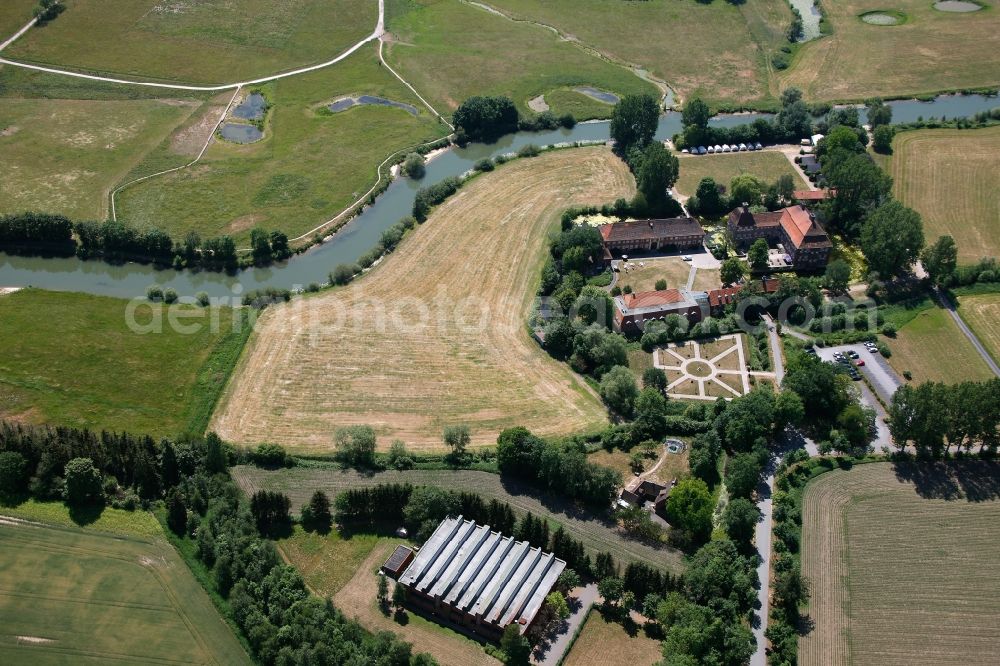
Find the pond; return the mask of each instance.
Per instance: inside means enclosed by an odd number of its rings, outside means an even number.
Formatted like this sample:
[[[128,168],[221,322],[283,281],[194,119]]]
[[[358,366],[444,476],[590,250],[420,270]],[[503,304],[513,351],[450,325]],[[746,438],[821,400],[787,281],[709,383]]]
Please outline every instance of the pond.
[[[905,20],[905,16],[900,12],[874,11],[860,15],[862,21],[868,24],[880,26],[890,26],[902,24]]]
[[[619,97],[612,93],[600,90],[590,86],[582,86],[574,88],[575,91],[599,101],[608,104],[617,104]]]
[[[220,134],[225,140],[236,143],[245,144],[253,143],[263,138],[263,132],[255,126],[235,123],[226,123],[220,129]]]
[[[253,120],[263,120],[267,107],[265,99],[260,93],[252,93],[233,109],[232,115],[240,119]]]
[[[964,13],[974,12],[982,9],[982,6],[974,2],[970,2],[965,0],[943,0],[934,4],[933,7],[938,10],[943,12]]]
[[[821,34],[820,27],[820,21],[822,17],[820,10],[816,6],[814,0],[789,0],[790,4],[798,11],[802,18],[803,30],[802,38],[798,41],[803,42],[818,38]]]
[[[396,178],[375,202],[343,227],[329,240],[288,261],[270,267],[247,269],[233,275],[211,272],[160,270],[141,264],[110,265],[100,261],[83,261],[75,258],[55,259],[9,256],[0,252],[0,286],[33,286],[47,289],[73,291],[130,298],[144,296],[146,286],[155,283],[173,288],[182,296],[204,291],[214,297],[236,296],[247,291],[264,287],[290,288],[324,282],[337,264],[354,262],[377,243],[382,232],[410,212],[417,189],[469,171],[481,159],[515,151],[527,144],[545,145],[563,142],[605,140],[609,139],[609,122],[580,122],[572,130],[562,129],[538,133],[522,132],[504,137],[494,144],[471,144],[465,148],[453,148],[440,154],[426,164],[426,177],[419,183],[407,178]],[[922,116],[966,116],[1000,106],[996,97],[947,95],[930,102],[908,101],[890,102],[894,122],[911,122]],[[681,113],[670,112],[660,117],[656,138],[664,141],[681,130]],[[710,119],[711,126],[730,127],[769,117],[765,114],[729,114]]]
[[[418,114],[418,109],[412,105],[398,102],[375,96],[367,95],[363,95],[355,97],[349,97],[337,100],[326,107],[334,113],[346,110],[355,106],[366,105],[387,106],[401,109],[415,116]]]

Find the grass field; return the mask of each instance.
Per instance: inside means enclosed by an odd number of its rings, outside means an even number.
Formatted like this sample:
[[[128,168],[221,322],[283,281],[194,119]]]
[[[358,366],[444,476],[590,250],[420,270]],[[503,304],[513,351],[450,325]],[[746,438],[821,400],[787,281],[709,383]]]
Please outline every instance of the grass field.
[[[958,313],[987,350],[994,360],[1000,363],[1000,294],[984,294],[980,295],[961,297]]]
[[[281,551],[303,576],[312,591],[323,598],[331,598],[345,586],[374,548],[384,541],[401,541],[367,534],[354,534],[344,537],[335,528],[326,534],[305,531],[297,524],[291,535],[276,542]]]
[[[62,214],[75,219],[104,219],[108,209],[107,195],[117,182],[131,170],[168,135],[202,107],[202,101],[193,99],[129,100],[71,99],[8,99],[0,102],[0,152],[5,156],[4,178],[0,179],[0,214],[33,210]]]
[[[187,430],[204,430],[211,409],[236,360],[247,333],[232,333],[231,310],[218,311],[220,325],[217,332],[210,331],[209,311],[185,305],[187,313],[200,319],[179,320],[186,324],[203,323],[200,331],[190,336],[171,331],[165,316],[163,333],[135,334],[127,325],[125,300],[79,294],[25,290],[0,298],[0,408],[0,417],[33,423],[45,423],[97,429],[126,430],[154,435],[175,435]],[[137,310],[135,321],[146,325],[162,306],[149,304]]]
[[[769,56],[785,43],[784,33],[792,17],[787,3],[776,0],[765,0],[737,5],[717,2],[709,4],[655,0],[614,4],[612,8],[601,0],[489,0],[489,4],[515,16],[554,26],[565,36],[592,47],[617,60],[639,66],[666,80],[684,100],[698,94],[711,103],[738,105],[770,98],[768,64]]]
[[[689,463],[689,451],[686,447],[683,452],[676,454],[666,454],[662,464],[648,478],[668,484],[674,478],[680,479],[690,476]],[[622,477],[626,481],[634,475],[629,463],[630,453],[617,449],[610,452],[599,449],[588,455],[588,462],[605,466],[620,472]],[[644,470],[649,470],[657,463],[657,459],[644,458]],[[634,447],[633,452],[637,452],[641,450]]]
[[[32,15],[32,11],[37,4],[34,0],[5,0],[0,6],[0,42],[4,41],[15,33],[30,21]]]
[[[461,423],[471,426],[473,446],[491,445],[502,428],[521,424],[541,435],[565,434],[603,425],[607,413],[595,394],[567,366],[545,355],[525,329],[546,251],[545,235],[557,225],[559,212],[570,206],[603,202],[628,195],[635,185],[625,165],[603,146],[550,152],[535,158],[518,160],[474,180],[431,214],[430,218],[373,271],[347,287],[267,309],[258,322],[257,331],[213,420],[213,427],[229,440],[246,443],[276,441],[296,452],[332,453],[332,435],[337,426],[361,423],[375,427],[382,449],[397,437],[416,450],[442,449],[443,426]]]
[[[114,525],[138,524],[138,537],[116,529],[116,535],[101,531],[104,517],[88,528],[53,526],[0,518],[0,655],[3,663],[60,664],[157,663],[216,664],[251,664],[250,659],[178,555],[159,532],[157,536],[148,534],[149,523],[156,527],[156,521],[147,513],[128,514],[105,508],[104,514],[117,513],[125,515],[108,519]],[[61,505],[46,506],[40,513],[68,520],[68,511]],[[17,514],[19,510],[0,507],[0,516]]]
[[[807,185],[789,161],[782,153],[775,151],[761,151],[729,154],[698,156],[680,155],[680,173],[676,188],[679,193],[689,196],[695,195],[699,183],[703,178],[710,177],[718,184],[728,189],[733,178],[746,172],[767,184],[773,183],[782,175],[790,175],[794,178],[796,189],[806,189]]]
[[[372,32],[377,18],[377,3],[373,0],[284,0],[278,3],[260,0],[68,0],[66,12],[45,27],[34,29],[5,50],[6,57],[61,67],[148,79],[161,79],[189,83],[220,84],[246,80],[329,60]]]
[[[921,214],[926,238],[930,244],[940,235],[949,234],[955,238],[960,263],[972,263],[983,257],[1000,255],[1000,171],[997,167],[1000,150],[1000,126],[976,130],[926,130],[901,133],[894,138],[890,172],[893,177],[895,196]]]
[[[512,481],[501,481],[498,474],[469,470],[410,470],[402,472],[390,471],[362,474],[352,470],[341,470],[334,467],[308,468],[304,467],[270,470],[245,465],[233,468],[233,476],[246,495],[261,489],[278,490],[291,498],[293,512],[298,512],[316,490],[323,490],[332,499],[343,490],[386,483],[409,483],[415,485],[432,485],[455,490],[475,492],[487,499],[497,499],[509,503],[520,514],[530,512],[548,519],[553,530],[559,524],[572,536],[581,541],[592,555],[604,551],[612,552],[621,562],[644,561],[677,573],[682,568],[681,553],[667,547],[656,547],[622,537],[614,523],[596,518],[587,512],[566,504],[562,499],[541,494],[532,487]]]
[[[684,288],[688,280],[691,266],[679,256],[648,258],[644,257],[632,260],[628,264],[627,269],[620,272],[618,285],[624,288],[627,284],[635,292],[654,290],[657,280],[664,279],[667,283],[667,288]]]
[[[632,666],[657,663],[662,659],[661,643],[643,634],[641,630],[634,636],[630,636],[620,623],[606,620],[598,610],[594,609],[589,615],[582,629],[562,663],[566,666],[590,666],[598,662],[604,666]]]
[[[995,663],[1000,651],[1000,542],[997,532],[1000,516],[1000,472],[995,465],[974,462],[956,465],[907,466],[898,477],[892,463],[863,464],[850,471],[833,471],[822,476],[807,487],[803,505],[802,572],[811,582],[811,600],[807,611],[813,628],[800,642],[799,662],[805,666],[854,664],[907,665],[919,663],[947,665]]]
[[[794,59],[791,67],[779,76],[782,86],[799,86],[809,100],[861,100],[874,96],[889,97],[997,85],[996,72],[1000,64],[1000,55],[993,41],[1000,26],[1000,15],[995,10],[995,3],[981,3],[994,6],[982,11],[963,14],[937,11],[926,0],[896,0],[890,4],[879,0],[849,0],[824,3],[823,8],[834,34],[805,44]],[[901,11],[909,17],[903,25],[877,26],[862,22],[858,15],[870,11],[888,9]]]
[[[156,177],[120,191],[118,198],[119,216],[135,224],[157,225],[179,238],[192,229],[205,237],[226,233],[245,243],[252,227],[279,228],[293,238],[327,221],[357,199],[374,184],[377,165],[395,151],[443,136],[446,132],[414,96],[379,63],[375,46],[366,47],[336,67],[271,83],[263,88],[271,106],[263,140],[244,146],[215,139],[201,162],[189,168]],[[413,105],[421,110],[417,118],[400,109],[363,105],[337,114],[323,113],[326,104],[341,96],[360,93],[376,95]],[[167,138],[125,181],[159,169],[183,148],[177,134]],[[205,127],[193,133],[204,138]]]
[[[885,339],[893,354],[888,360],[891,366],[900,374],[907,370],[912,373],[912,382],[936,381],[950,383],[965,381],[980,381],[992,378],[993,374],[972,345],[954,322],[946,310],[934,307],[921,311],[910,322],[899,328],[895,339]]]
[[[511,97],[523,112],[527,112],[527,101],[538,95],[577,85],[590,85],[622,95],[634,92],[657,93],[657,89],[624,68],[587,53],[542,27],[514,22],[471,5],[451,0],[386,0],[386,29],[392,33],[386,57],[395,69],[410,82],[443,114],[451,113],[464,99],[472,95],[501,94]],[[575,110],[582,102],[575,100],[565,108],[560,105],[565,95],[561,93],[546,99],[555,113]],[[605,106],[603,116],[609,118],[612,106]],[[601,110],[592,104],[587,104],[588,110]]]

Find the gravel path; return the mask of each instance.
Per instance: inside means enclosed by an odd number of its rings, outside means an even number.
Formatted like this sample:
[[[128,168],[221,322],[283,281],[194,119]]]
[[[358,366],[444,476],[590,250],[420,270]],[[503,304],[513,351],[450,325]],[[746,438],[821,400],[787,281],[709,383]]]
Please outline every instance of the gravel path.
[[[1000,368],[978,338],[957,313],[954,304],[950,298],[936,289],[937,296],[939,300],[947,310],[949,314],[959,328],[966,336],[994,374],[1000,377]]]
[[[585,620],[590,609],[594,604],[598,596],[597,584],[591,583],[584,587],[575,589],[572,593],[579,605],[574,610],[553,642],[547,645],[541,653],[537,648],[532,657],[532,662],[541,666],[556,666],[561,663],[569,647]]]

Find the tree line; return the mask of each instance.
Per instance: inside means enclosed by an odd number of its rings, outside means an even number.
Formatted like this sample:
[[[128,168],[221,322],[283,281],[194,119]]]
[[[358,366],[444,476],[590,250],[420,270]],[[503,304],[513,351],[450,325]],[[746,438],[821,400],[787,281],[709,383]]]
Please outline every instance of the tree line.
[[[935,382],[928,382],[915,386],[906,383],[895,392],[888,413],[890,433],[898,446],[913,445],[920,456],[939,458],[946,454],[950,445],[971,452],[975,446],[982,445],[986,454],[995,455],[1000,444],[1000,378],[982,382],[963,382],[951,385]]]

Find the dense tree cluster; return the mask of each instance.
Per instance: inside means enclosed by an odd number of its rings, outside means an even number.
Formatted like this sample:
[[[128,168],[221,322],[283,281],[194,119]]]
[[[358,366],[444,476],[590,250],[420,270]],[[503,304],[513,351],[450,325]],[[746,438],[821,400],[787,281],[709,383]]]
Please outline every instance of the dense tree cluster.
[[[652,96],[645,94],[634,94],[623,97],[614,107],[610,125],[610,135],[615,144],[615,152],[626,159],[634,150],[643,151],[652,141],[658,125],[660,112],[659,104]]]
[[[497,441],[497,460],[501,475],[522,479],[568,498],[599,507],[608,506],[621,483],[620,474],[608,468],[588,462],[585,450],[581,443],[571,442],[566,443],[548,442],[534,435],[521,426],[501,431]]]
[[[801,92],[793,87],[782,92],[780,112],[772,119],[758,118],[751,123],[729,127],[709,126],[710,115],[707,105],[697,97],[686,102],[682,117],[683,131],[674,137],[674,142],[678,149],[719,144],[734,144],[757,142],[764,144],[790,142],[797,143],[800,138],[811,136],[812,130],[812,119],[809,107],[801,100]]]
[[[966,382],[950,385],[934,382],[928,382],[915,386],[905,383],[894,395],[889,410],[889,428],[894,441],[901,447],[907,444],[914,446],[919,455],[940,458],[947,450],[947,445],[970,450],[981,444],[987,451],[995,455],[1000,445],[1000,378],[984,382]]]
[[[70,256],[76,252],[76,246],[73,237],[73,223],[65,216],[29,212],[18,214],[0,216],[0,250],[10,254]]]
[[[291,254],[287,235],[280,231],[273,231],[269,233],[260,227],[255,227],[251,232],[251,253],[254,264],[260,266],[267,265],[275,261],[281,261],[287,259]]]
[[[462,145],[467,141],[491,142],[506,134],[514,132],[518,129],[518,112],[514,103],[511,99],[501,96],[474,96],[463,101],[453,114],[453,119],[456,129],[456,142]]]

